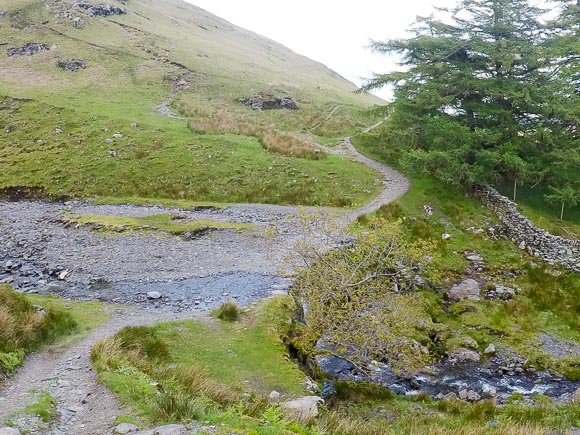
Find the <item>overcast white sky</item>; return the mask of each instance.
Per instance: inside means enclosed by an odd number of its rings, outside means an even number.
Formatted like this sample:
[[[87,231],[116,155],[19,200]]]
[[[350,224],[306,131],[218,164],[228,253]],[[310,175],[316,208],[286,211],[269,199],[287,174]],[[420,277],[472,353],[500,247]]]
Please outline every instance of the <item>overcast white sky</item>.
[[[405,36],[405,31],[418,15],[429,15],[433,10],[432,5],[449,6],[456,4],[455,0],[358,0],[354,1],[338,0],[288,0],[284,1],[262,0],[186,0],[235,24],[253,31],[283,44],[301,54],[323,63],[355,83],[359,84],[374,72],[380,73],[392,70],[395,66],[394,62],[380,55],[371,53],[366,47],[371,39],[381,40]],[[388,90],[379,93],[384,99],[389,97]]]

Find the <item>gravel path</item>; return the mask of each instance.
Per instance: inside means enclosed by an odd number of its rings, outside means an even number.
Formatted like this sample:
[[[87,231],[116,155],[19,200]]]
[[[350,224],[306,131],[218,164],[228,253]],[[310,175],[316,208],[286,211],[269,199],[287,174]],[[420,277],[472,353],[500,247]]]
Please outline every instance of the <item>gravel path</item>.
[[[0,202],[0,282],[9,282],[21,292],[58,294],[72,299],[93,299],[137,306],[134,310],[111,309],[111,320],[60,355],[44,352],[29,356],[25,365],[0,392],[0,423],[33,399],[32,389],[49,391],[58,400],[61,416],[59,429],[32,433],[100,434],[109,432],[115,416],[123,412],[113,395],[96,381],[96,376],[90,366],[90,350],[97,340],[111,336],[126,326],[203,316],[211,308],[231,299],[246,304],[287,289],[292,282],[285,277],[296,271],[297,264],[291,255],[297,242],[306,238],[332,249],[339,240],[329,239],[323,228],[329,220],[335,220],[342,229],[361,215],[371,212],[403,195],[409,189],[409,182],[398,172],[359,153],[347,137],[342,145],[329,151],[363,163],[378,172],[383,177],[383,190],[372,201],[355,210],[344,210],[252,204],[239,204],[220,209],[183,210],[154,206],[118,205],[96,205],[83,202],[53,203],[39,202]],[[69,213],[141,217],[158,214],[177,214],[188,220],[203,219],[256,225],[253,231],[219,230],[187,239],[157,234],[139,234],[108,236],[63,224],[62,215]],[[157,290],[162,297],[153,299],[146,294]],[[308,214],[307,225],[301,223],[304,213]]]

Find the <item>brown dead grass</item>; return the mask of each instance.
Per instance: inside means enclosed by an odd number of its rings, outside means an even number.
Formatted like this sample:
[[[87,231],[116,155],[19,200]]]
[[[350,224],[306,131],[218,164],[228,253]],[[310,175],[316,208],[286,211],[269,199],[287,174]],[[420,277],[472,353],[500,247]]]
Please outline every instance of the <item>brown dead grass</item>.
[[[270,151],[289,156],[316,160],[324,157],[325,155],[316,144],[307,139],[296,134],[281,132],[270,126],[259,125],[225,111],[220,111],[210,116],[203,116],[203,114],[196,113],[196,117],[189,121],[189,126],[192,131],[199,134],[214,133],[226,133],[238,135],[256,137],[264,148]]]

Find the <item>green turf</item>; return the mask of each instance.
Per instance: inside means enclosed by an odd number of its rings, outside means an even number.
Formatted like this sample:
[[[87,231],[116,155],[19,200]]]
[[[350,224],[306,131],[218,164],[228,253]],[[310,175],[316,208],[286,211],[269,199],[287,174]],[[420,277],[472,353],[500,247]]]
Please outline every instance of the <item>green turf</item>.
[[[186,233],[193,233],[206,230],[218,230],[223,229],[246,230],[255,229],[256,227],[250,224],[239,224],[206,220],[181,220],[178,215],[154,215],[142,217],[110,216],[87,214],[78,216],[73,216],[69,218],[65,218],[66,221],[84,226],[88,226],[98,231],[110,232],[145,231],[158,231],[174,235],[178,235]]]

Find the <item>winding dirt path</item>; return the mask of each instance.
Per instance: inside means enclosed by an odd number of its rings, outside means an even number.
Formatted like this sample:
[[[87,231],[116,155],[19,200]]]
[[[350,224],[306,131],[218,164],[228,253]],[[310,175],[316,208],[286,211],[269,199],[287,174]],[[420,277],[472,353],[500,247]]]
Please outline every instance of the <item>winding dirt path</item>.
[[[42,352],[33,354],[27,357],[25,365],[11,378],[0,392],[0,422],[13,417],[19,411],[33,400],[36,391],[48,391],[58,402],[58,409],[60,413],[60,421],[58,427],[44,433],[56,434],[60,433],[71,434],[100,434],[110,433],[110,429],[114,424],[116,416],[123,414],[123,408],[110,390],[98,383],[96,374],[91,367],[90,355],[93,345],[98,341],[114,335],[124,327],[149,325],[161,322],[194,318],[191,313],[177,313],[164,311],[121,309],[109,309],[110,320],[61,353]],[[33,427],[29,427],[32,433],[37,433]],[[201,313],[197,317],[202,318],[206,315]]]
[[[304,236],[304,229],[299,222],[299,210],[295,207],[254,204],[236,204],[221,210],[186,211],[153,206],[146,207],[129,205],[118,206],[96,205],[84,203],[66,205],[68,212],[134,216],[179,212],[189,219],[208,219],[242,223],[247,222],[273,230],[275,234],[267,238],[256,235],[218,234],[189,241],[138,235],[105,239],[83,230],[68,229],[54,223],[54,217],[61,214],[65,206],[56,204],[36,203],[0,203],[0,218],[3,222],[0,232],[0,240],[22,258],[33,257],[48,265],[56,261],[75,272],[72,276],[82,284],[90,277],[104,278],[99,275],[105,272],[114,278],[117,273],[138,283],[145,276],[155,281],[170,281],[198,274],[200,269],[206,274],[243,270],[247,272],[271,273],[282,268],[285,255],[291,251],[296,241]],[[187,310],[181,313],[164,311],[160,309],[137,309],[125,310],[111,308],[108,321],[62,353],[39,352],[28,357],[24,366],[0,391],[0,425],[33,399],[32,390],[50,392],[57,400],[61,416],[59,427],[50,431],[37,431],[32,433],[67,434],[108,434],[116,416],[123,413],[122,407],[110,391],[98,383],[90,362],[90,350],[96,341],[113,335],[125,326],[151,324],[163,321],[202,317],[207,313]],[[340,225],[344,228],[359,216],[372,212],[402,196],[410,187],[408,180],[399,172],[357,152],[348,136],[340,146],[325,150],[361,162],[381,175],[383,186],[380,193],[372,200],[358,209],[338,212],[334,209],[308,208],[308,213],[339,213]],[[156,109],[170,118],[178,117],[167,108],[175,93]],[[150,252],[152,244],[159,255],[143,257],[143,252]],[[70,256],[62,255],[67,246],[75,252]],[[379,127],[382,121],[366,131]]]

